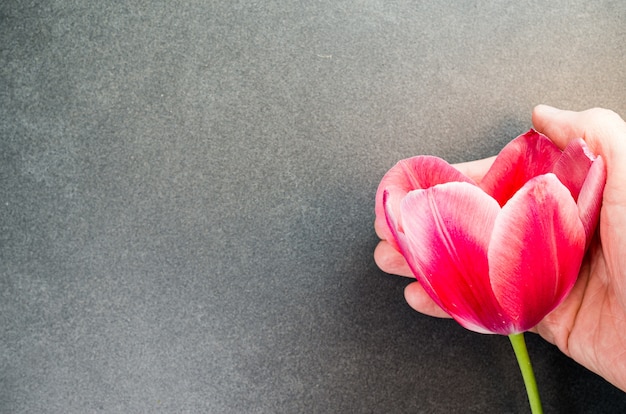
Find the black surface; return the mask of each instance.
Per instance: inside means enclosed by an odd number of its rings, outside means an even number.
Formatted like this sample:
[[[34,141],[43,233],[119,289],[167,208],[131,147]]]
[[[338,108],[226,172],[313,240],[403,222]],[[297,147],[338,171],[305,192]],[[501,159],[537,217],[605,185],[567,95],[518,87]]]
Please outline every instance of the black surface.
[[[541,102],[572,109],[604,106],[626,115],[626,4],[622,1],[484,2],[388,1],[168,1],[106,2],[52,1],[5,1],[0,4],[0,255],[0,411],[4,413],[133,413],[158,412],[265,413],[528,413],[522,380],[507,338],[470,333],[450,321],[419,316],[404,303],[402,289],[409,281],[381,273],[374,264],[373,199],[379,179],[398,159],[417,154],[435,154],[454,162],[491,155],[530,126],[531,107]],[[626,394],[571,361],[535,335],[528,340],[546,413],[626,413]]]

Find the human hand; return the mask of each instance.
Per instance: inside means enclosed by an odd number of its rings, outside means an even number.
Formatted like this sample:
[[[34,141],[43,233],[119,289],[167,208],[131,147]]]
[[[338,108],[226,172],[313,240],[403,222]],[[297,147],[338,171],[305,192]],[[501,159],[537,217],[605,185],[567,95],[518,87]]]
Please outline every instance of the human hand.
[[[600,216],[599,237],[594,238],[582,266],[576,285],[562,304],[544,318],[534,330],[577,362],[600,375],[626,392],[626,237],[626,133],[626,123],[616,114],[606,109],[593,109],[582,112],[563,111],[540,104],[533,112],[533,123],[536,129],[546,135],[562,148],[572,139],[582,136],[593,153],[603,156],[607,166],[607,179]],[[383,271],[404,276],[413,276],[403,257],[387,241],[381,240],[374,253],[376,262]],[[405,297],[410,306],[423,313],[433,316],[448,317],[446,313],[433,302],[418,282],[406,286]],[[493,162],[493,158],[455,165],[461,172],[479,182]]]

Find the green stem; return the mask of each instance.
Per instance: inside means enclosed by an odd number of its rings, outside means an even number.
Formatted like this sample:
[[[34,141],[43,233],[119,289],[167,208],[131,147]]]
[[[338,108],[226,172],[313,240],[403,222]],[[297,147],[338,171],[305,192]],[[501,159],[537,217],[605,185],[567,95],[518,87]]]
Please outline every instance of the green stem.
[[[523,377],[527,392],[532,414],[542,414],[543,412],[541,403],[535,378],[525,342],[523,333],[521,333],[508,335],[511,342]]]

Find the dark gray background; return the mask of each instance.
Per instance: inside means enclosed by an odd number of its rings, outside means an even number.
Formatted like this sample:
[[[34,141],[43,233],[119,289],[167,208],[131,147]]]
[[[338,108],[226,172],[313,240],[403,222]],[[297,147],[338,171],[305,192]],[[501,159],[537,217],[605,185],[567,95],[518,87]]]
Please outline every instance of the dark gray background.
[[[530,126],[531,107],[541,102],[576,110],[602,105],[626,115],[626,3],[622,1],[518,1],[514,2],[367,0],[337,1],[5,1],[0,4],[0,411],[4,413],[129,413],[168,412],[255,413],[520,413],[529,411],[523,384],[507,338],[470,333],[452,322],[419,315],[406,305],[401,292],[409,280],[384,274],[374,265],[373,199],[379,179],[397,160],[416,154],[434,154],[455,162],[491,155]],[[532,334],[527,338],[547,413],[626,413],[626,395],[564,356]]]

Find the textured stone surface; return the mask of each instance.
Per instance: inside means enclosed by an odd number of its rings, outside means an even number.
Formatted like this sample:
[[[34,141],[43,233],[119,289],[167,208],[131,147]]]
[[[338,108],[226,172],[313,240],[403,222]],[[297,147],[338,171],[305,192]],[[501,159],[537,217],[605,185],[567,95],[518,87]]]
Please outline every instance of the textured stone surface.
[[[572,109],[604,106],[626,115],[626,4],[619,1],[488,2],[386,1],[161,1],[3,1],[0,10],[0,411],[9,413],[166,412],[253,413],[516,413],[528,410],[522,381],[507,338],[469,333],[452,322],[418,315],[403,302],[402,290],[409,280],[381,273],[374,264],[373,199],[379,179],[398,159],[428,152],[456,162],[494,154],[511,139],[529,128],[531,107],[541,102]],[[527,338],[547,413],[626,413],[626,396],[533,335]]]

